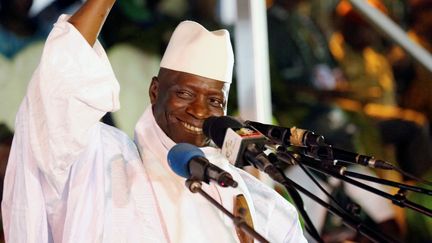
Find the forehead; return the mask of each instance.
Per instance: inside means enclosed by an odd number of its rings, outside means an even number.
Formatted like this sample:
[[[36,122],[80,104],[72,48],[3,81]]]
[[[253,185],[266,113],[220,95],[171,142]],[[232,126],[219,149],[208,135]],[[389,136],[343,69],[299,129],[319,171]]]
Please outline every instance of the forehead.
[[[169,70],[159,74],[159,79],[162,84],[167,86],[167,88],[172,87],[186,87],[213,93],[220,93],[227,94],[229,87],[229,83],[224,82],[217,80],[204,77],[188,73],[171,70]]]

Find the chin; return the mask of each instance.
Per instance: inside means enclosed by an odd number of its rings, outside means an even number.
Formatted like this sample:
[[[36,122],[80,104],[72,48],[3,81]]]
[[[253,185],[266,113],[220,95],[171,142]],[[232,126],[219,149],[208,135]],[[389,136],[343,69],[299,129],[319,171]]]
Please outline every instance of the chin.
[[[207,145],[206,141],[198,140],[193,140],[188,142],[188,143],[192,144],[198,147],[203,147]]]
[[[204,139],[200,141],[200,143],[199,147],[203,147],[211,145],[210,144],[210,140],[206,139]]]
[[[188,139],[188,141],[186,141],[186,142],[194,145],[199,147],[203,147],[208,145],[209,143],[209,141],[205,139],[199,138],[195,138],[193,139]]]
[[[208,142],[202,141],[200,141],[199,144],[194,144],[198,147],[203,147],[208,146]]]

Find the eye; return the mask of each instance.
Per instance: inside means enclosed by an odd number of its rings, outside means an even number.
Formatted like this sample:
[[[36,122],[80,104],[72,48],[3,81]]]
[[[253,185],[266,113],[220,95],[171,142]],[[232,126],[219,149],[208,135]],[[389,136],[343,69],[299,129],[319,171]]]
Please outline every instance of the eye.
[[[190,92],[186,90],[180,90],[176,92],[176,95],[180,98],[184,99],[188,99],[193,98],[193,94]]]
[[[210,105],[214,107],[218,107],[217,108],[223,107],[223,100],[218,98],[209,98]]]

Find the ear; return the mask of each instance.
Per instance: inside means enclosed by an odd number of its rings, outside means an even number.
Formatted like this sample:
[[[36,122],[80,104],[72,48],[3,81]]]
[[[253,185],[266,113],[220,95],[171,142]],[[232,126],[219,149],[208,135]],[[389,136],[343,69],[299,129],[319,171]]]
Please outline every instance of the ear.
[[[149,95],[152,106],[153,105],[155,104],[158,96],[159,90],[159,82],[157,77],[153,77],[149,88]]]

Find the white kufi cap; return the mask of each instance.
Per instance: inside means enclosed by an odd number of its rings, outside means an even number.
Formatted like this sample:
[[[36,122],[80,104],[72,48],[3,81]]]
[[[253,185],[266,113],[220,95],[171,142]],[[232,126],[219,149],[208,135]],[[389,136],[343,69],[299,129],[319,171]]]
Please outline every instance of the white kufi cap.
[[[160,64],[160,67],[192,74],[221,81],[231,83],[234,60],[233,52],[228,31],[224,29],[210,32],[201,25],[192,21],[182,21],[177,27],[172,35],[169,43]]]

